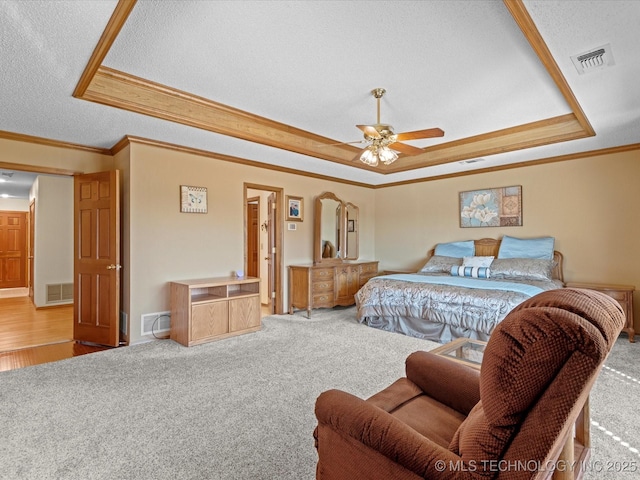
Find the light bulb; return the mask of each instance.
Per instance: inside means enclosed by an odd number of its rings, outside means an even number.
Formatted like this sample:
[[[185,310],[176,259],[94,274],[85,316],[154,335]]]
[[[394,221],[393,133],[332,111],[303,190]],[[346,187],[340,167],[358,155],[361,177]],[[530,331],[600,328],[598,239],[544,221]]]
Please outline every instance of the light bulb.
[[[367,148],[362,154],[360,158],[361,161],[366,164],[374,167],[378,165],[378,156],[374,151],[373,149],[369,148]]]

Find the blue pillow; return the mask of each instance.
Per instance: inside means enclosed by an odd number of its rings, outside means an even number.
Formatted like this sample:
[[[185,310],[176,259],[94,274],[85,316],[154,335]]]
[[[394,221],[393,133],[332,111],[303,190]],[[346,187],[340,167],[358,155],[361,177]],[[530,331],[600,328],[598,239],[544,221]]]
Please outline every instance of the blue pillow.
[[[498,259],[513,258],[522,258],[545,259],[552,260],[554,253],[554,237],[543,237],[528,239],[522,239],[505,235],[502,239],[498,254]]]
[[[467,277],[488,279],[491,276],[489,267],[465,266],[452,266],[450,272],[451,276],[462,276]]]
[[[468,241],[464,241],[444,243],[440,243],[436,245],[434,255],[453,257],[458,258],[462,258],[466,256],[474,256],[475,250],[475,245],[473,239]]]

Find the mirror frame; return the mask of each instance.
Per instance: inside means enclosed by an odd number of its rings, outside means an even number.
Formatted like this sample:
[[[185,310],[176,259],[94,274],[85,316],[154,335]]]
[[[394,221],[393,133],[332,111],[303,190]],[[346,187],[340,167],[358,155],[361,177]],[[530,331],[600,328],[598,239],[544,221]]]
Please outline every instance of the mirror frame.
[[[346,221],[345,206],[344,202],[331,192],[325,192],[315,198],[314,207],[314,265],[321,264],[340,264],[345,260],[341,257],[333,258],[322,258],[322,241],[321,237],[322,227],[321,223],[322,219],[322,209],[323,207],[322,200],[327,199],[333,200],[339,203],[341,211],[340,218],[340,236],[339,241],[341,251],[345,243],[346,237],[345,233],[346,225]]]
[[[345,226],[344,231],[344,251],[348,254],[344,256],[344,260],[350,261],[359,259],[359,207],[348,201],[344,206],[344,214],[345,218],[344,222]],[[355,245],[353,249],[349,249],[348,237],[350,233],[353,233],[355,240]],[[349,232],[348,227],[348,220],[355,220],[354,225],[354,232]],[[354,211],[356,216],[355,218],[350,219],[348,215],[350,210]]]

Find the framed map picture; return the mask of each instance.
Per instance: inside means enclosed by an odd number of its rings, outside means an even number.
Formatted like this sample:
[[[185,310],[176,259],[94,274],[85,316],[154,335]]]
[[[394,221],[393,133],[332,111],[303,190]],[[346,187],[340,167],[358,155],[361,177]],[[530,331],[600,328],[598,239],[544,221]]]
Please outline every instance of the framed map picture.
[[[517,186],[506,187],[460,192],[460,228],[477,227],[491,227],[522,226],[522,186]]]
[[[207,213],[207,187],[199,187],[180,185],[180,211],[186,213]]]

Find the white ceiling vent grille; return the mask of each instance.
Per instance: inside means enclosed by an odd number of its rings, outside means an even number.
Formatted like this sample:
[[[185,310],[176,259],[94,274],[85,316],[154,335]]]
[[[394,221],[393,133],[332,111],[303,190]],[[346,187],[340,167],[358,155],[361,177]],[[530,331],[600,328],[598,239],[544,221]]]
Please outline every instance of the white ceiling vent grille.
[[[579,74],[589,73],[615,64],[610,44],[608,44],[578,55],[571,56],[571,59],[575,67]]]
[[[473,163],[482,162],[486,160],[483,158],[474,158],[476,159],[471,159],[460,161],[457,163],[464,165]]]

